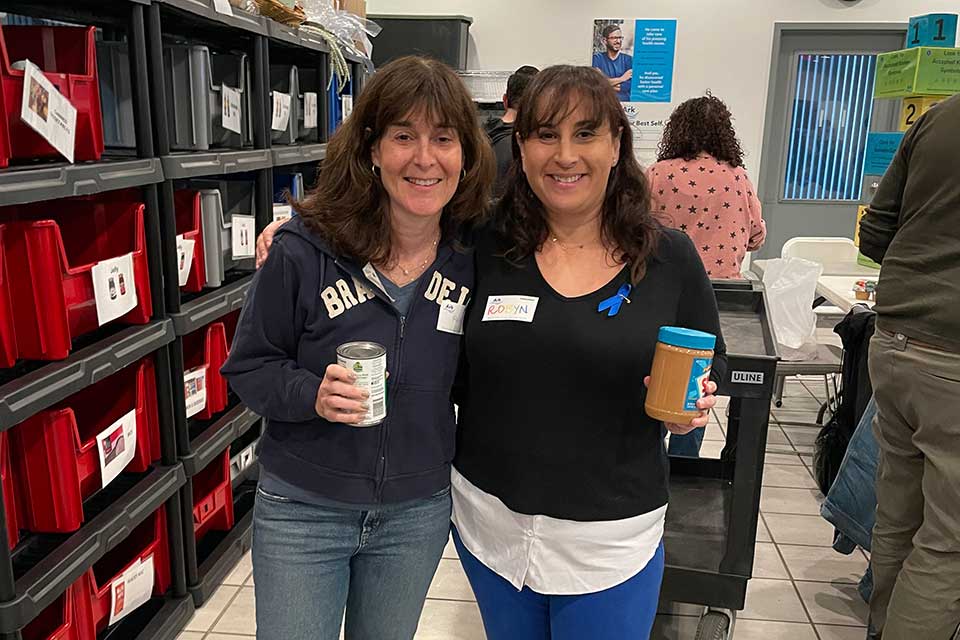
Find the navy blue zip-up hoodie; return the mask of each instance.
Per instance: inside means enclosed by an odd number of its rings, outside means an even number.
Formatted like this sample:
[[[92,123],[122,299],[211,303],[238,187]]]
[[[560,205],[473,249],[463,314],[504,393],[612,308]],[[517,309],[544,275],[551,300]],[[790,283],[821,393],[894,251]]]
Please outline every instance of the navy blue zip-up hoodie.
[[[424,273],[404,321],[386,294],[364,275],[363,266],[333,254],[327,243],[295,216],[277,232],[268,259],[253,279],[228,358],[221,370],[244,404],[269,420],[259,446],[260,463],[272,474],[290,484],[337,501],[362,504],[393,503],[430,496],[448,486],[455,442],[455,422],[451,391],[457,367],[461,336],[436,329],[442,302],[467,303],[474,285],[473,255],[441,243],[435,262]],[[387,349],[387,418],[378,426],[360,427],[328,422],[315,413],[316,394],[327,366],[337,362],[336,348],[343,343],[360,340],[377,342]]]

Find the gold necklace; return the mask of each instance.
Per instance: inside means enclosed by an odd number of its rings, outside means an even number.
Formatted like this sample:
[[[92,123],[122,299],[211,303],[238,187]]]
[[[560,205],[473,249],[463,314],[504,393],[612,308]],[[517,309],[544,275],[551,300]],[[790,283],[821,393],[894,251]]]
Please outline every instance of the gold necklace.
[[[407,268],[400,264],[398,259],[395,264],[395,268],[399,269],[405,278],[409,278],[412,273],[420,273],[428,266],[435,256],[435,251],[439,241],[439,232],[437,237],[433,240],[430,251],[425,259],[418,265],[413,267]]]
[[[555,235],[551,237],[551,242],[558,246],[566,252],[572,248],[580,249],[580,250],[584,249],[585,245],[584,243],[579,244],[574,247],[569,247],[562,243]]]

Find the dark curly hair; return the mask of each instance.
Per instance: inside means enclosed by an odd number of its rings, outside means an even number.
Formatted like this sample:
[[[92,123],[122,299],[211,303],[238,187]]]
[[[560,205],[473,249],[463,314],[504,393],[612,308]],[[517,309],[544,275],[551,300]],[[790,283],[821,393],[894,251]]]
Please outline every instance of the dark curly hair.
[[[659,147],[658,161],[680,158],[692,160],[702,153],[708,153],[720,161],[729,163],[732,167],[743,167],[743,152],[732,123],[732,116],[726,104],[718,98],[708,93],[704,96],[688,100],[679,105],[672,113],[664,131]]]
[[[598,70],[588,67],[558,65],[543,70],[534,78],[520,103],[514,127],[517,134],[513,141],[515,158],[520,158],[518,139],[527,140],[542,127],[557,126],[579,106],[584,107],[592,127],[598,130],[606,129],[620,138],[620,154],[617,163],[610,173],[602,206],[601,219],[603,240],[618,251],[623,260],[631,266],[631,279],[635,283],[643,278],[648,260],[655,251],[661,228],[650,214],[650,190],[644,173],[634,156],[630,123],[610,83]],[[516,263],[534,254],[548,238],[549,232],[544,205],[531,188],[520,161],[515,161],[508,174],[506,190],[495,211],[495,226],[501,241],[506,248],[505,258]]]

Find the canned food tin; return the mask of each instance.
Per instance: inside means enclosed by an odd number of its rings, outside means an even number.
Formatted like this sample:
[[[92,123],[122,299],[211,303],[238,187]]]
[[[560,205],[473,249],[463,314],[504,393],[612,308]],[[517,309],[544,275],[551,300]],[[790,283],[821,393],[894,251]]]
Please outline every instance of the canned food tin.
[[[355,386],[368,391],[369,410],[364,417],[356,426],[373,426],[381,423],[386,418],[386,350],[382,345],[372,342],[348,342],[337,347],[338,364],[352,371],[356,376]]]

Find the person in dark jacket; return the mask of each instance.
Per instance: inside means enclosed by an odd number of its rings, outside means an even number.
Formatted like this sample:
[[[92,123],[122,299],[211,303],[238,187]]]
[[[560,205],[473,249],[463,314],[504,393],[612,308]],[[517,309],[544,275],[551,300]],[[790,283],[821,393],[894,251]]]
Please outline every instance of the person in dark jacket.
[[[957,177],[960,155],[960,96],[953,96],[924,114],[907,132],[862,221],[860,235],[860,251],[882,265],[877,291],[876,330],[869,349],[869,368],[878,411],[874,426],[880,453],[877,477],[877,506],[871,556],[874,584],[870,607],[872,631],[886,640],[950,639],[960,623],[960,467],[960,358],[960,181]]]
[[[242,402],[269,421],[258,448],[262,472],[255,502],[253,555],[258,637],[262,640],[336,640],[344,615],[347,640],[409,640],[414,636],[425,596],[448,539],[451,505],[449,482],[456,430],[451,390],[458,361],[463,313],[474,286],[473,255],[459,247],[460,227],[484,213],[493,177],[493,156],[476,121],[470,96],[456,75],[442,63],[409,56],[384,66],[359,96],[352,115],[332,137],[316,189],[295,206],[299,214],[277,232],[272,251],[253,281],[223,373]],[[352,341],[372,341],[385,347],[387,372],[386,419],[373,426],[357,426],[374,401],[356,386],[353,372],[337,364],[337,347]]]
[[[517,69],[508,79],[506,92],[502,98],[505,111],[503,117],[491,117],[484,124],[485,131],[490,139],[495,155],[497,167],[497,177],[493,196],[498,197],[502,194],[506,179],[507,172],[514,160],[512,144],[513,132],[513,124],[516,118],[517,108],[525,90],[533,78],[539,71],[536,67],[526,65]]]

